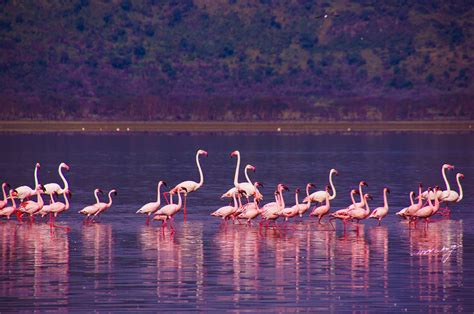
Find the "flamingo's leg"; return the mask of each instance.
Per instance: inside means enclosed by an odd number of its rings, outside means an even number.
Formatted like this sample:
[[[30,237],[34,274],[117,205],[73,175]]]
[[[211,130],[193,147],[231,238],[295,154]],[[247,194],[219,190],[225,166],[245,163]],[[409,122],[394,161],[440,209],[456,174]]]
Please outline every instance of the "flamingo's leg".
[[[186,210],[187,192],[184,196],[184,221],[186,221]]]

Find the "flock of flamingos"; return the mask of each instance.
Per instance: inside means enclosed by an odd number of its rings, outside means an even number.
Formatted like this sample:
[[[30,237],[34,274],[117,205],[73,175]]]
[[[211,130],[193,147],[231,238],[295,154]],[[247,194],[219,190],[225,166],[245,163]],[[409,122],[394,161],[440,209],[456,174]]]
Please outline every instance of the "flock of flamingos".
[[[316,204],[308,215],[317,217],[319,225],[325,216],[329,216],[329,222],[334,229],[332,221],[339,218],[344,224],[344,229],[347,222],[359,221],[371,218],[378,220],[378,225],[387,216],[389,209],[387,195],[391,191],[387,188],[383,189],[384,205],[371,210],[368,201],[372,196],[362,191],[363,187],[368,185],[364,180],[359,183],[358,188],[350,191],[351,203],[345,208],[331,212],[331,202],[336,196],[336,188],[333,182],[333,176],[338,174],[337,169],[331,169],[329,173],[329,184],[324,190],[316,191],[310,194],[310,189],[315,185],[309,182],[306,186],[306,195],[300,204],[299,199],[300,189],[295,189],[295,206],[286,206],[284,192],[289,190],[285,184],[278,184],[274,193],[274,201],[261,206],[263,197],[258,188],[264,186],[259,182],[252,182],[249,177],[248,170],[256,171],[253,165],[246,165],[245,170],[246,181],[239,183],[240,151],[233,151],[230,157],[237,157],[233,186],[220,197],[232,199],[231,204],[218,209],[210,215],[222,218],[226,224],[231,218],[233,222],[244,220],[250,225],[253,220],[261,217],[259,224],[267,226],[281,217],[285,222],[292,218],[301,217],[310,210],[312,204]],[[28,216],[30,221],[34,221],[34,216],[38,215],[42,217],[49,215],[51,227],[65,228],[54,224],[58,215],[68,210],[70,206],[69,202],[71,194],[68,183],[63,173],[63,169],[69,170],[69,166],[65,163],[61,163],[58,168],[59,175],[63,182],[63,187],[56,183],[39,184],[38,177],[39,163],[37,163],[34,171],[35,189],[28,186],[21,186],[14,189],[10,189],[7,197],[6,189],[11,187],[6,183],[2,183],[3,198],[0,202],[0,216],[6,216],[9,220],[11,215],[16,215],[20,222],[23,216]],[[455,167],[449,164],[444,164],[441,170],[446,189],[444,190],[437,186],[423,191],[420,182],[417,197],[413,191],[409,193],[410,204],[395,214],[414,223],[418,220],[424,219],[426,227],[430,218],[436,214],[449,216],[449,204],[459,202],[464,198],[460,179],[465,176],[458,172],[456,176],[459,192],[452,190],[446,175],[446,170],[451,170]],[[204,178],[199,157],[209,155],[205,150],[198,150],[196,154],[196,162],[200,177],[200,182],[186,181],[180,183],[170,190],[163,193],[167,205],[161,203],[161,188],[167,184],[163,181],[159,181],[157,188],[157,200],[143,205],[136,213],[147,215],[147,224],[150,219],[161,221],[163,229],[169,220],[170,231],[174,232],[173,217],[183,209],[184,220],[186,217],[186,200],[189,193],[197,191],[204,184]],[[90,222],[105,212],[112,204],[112,196],[117,194],[116,190],[108,191],[108,203],[99,201],[100,189],[94,189],[95,203],[82,209],[78,212],[86,216],[85,222]],[[45,204],[42,194],[49,195],[49,204]],[[174,204],[173,197],[177,193],[178,202]],[[56,200],[62,194],[63,201]],[[446,207],[440,208],[441,202]],[[20,202],[17,207],[16,198]],[[36,201],[30,199],[36,196]],[[7,206],[10,199],[11,205]],[[359,202],[355,199],[360,197]]]

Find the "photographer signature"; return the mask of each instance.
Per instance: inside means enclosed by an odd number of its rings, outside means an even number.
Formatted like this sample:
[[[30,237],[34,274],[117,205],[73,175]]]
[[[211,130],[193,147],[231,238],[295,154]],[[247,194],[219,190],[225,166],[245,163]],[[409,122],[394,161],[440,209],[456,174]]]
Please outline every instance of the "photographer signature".
[[[442,254],[442,261],[443,263],[447,262],[453,252],[460,248],[462,248],[462,244],[452,244],[454,245],[446,246],[441,247],[443,248],[437,249],[432,249],[420,250],[416,252],[411,254],[411,256],[420,256],[433,255],[437,255]]]

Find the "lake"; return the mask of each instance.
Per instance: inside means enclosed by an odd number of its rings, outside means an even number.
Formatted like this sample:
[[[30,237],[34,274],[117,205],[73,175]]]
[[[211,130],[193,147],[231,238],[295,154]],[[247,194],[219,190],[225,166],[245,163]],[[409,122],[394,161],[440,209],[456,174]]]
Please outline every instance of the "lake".
[[[35,163],[40,161],[39,179],[41,183],[61,182],[57,172],[58,164],[63,161],[71,166],[66,174],[73,194],[71,209],[58,218],[58,225],[71,227],[71,232],[56,228],[52,233],[46,222],[0,221],[0,311],[13,310],[23,311],[40,310],[81,311],[94,309],[106,311],[168,310],[305,311],[395,311],[472,312],[474,308],[474,210],[473,186],[474,180],[474,138],[471,133],[457,134],[405,133],[293,135],[277,134],[252,135],[131,133],[127,134],[1,134],[0,180],[9,182],[13,186],[34,185],[33,173]],[[374,220],[361,222],[357,232],[355,226],[348,226],[346,233],[338,221],[335,231],[326,224],[321,225],[306,216],[282,228],[236,225],[223,226],[220,219],[209,216],[212,211],[228,203],[219,197],[232,186],[236,160],[229,155],[236,148],[242,153],[240,181],[243,181],[243,167],[250,163],[258,168],[250,177],[263,183],[264,203],[272,201],[276,183],[286,183],[291,190],[285,194],[286,204],[294,205],[294,189],[312,181],[321,190],[328,184],[328,171],[335,167],[340,173],[334,180],[338,197],[331,203],[332,210],[350,205],[349,191],[364,179],[369,185],[365,190],[375,197],[369,204],[373,208],[383,205],[382,189],[389,186],[389,215],[379,227]],[[439,216],[425,229],[422,223],[411,229],[393,214],[409,204],[408,194],[422,181],[425,187],[437,185],[445,188],[440,169],[443,163],[455,164],[455,169],[447,173],[452,188],[456,190],[455,173],[463,172],[464,199],[453,206],[450,220]],[[165,179],[169,188],[184,180],[199,180],[194,154],[198,148],[207,150],[210,156],[201,158],[205,181],[203,187],[189,196],[186,223],[181,212],[176,217],[174,235],[155,221],[147,226],[145,217],[134,213],[144,204],[156,199],[156,183]],[[78,210],[95,202],[92,192],[95,188],[119,190],[112,206],[97,222],[85,224]]]

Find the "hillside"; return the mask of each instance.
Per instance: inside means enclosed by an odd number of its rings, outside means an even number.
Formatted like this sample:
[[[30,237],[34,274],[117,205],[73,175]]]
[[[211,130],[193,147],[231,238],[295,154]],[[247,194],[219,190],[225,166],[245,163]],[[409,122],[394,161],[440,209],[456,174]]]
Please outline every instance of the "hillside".
[[[4,1],[0,5],[0,97],[0,119],[68,119],[187,120],[315,120],[473,119],[474,29],[474,1],[298,1],[183,0],[179,1],[82,0],[68,1]]]

